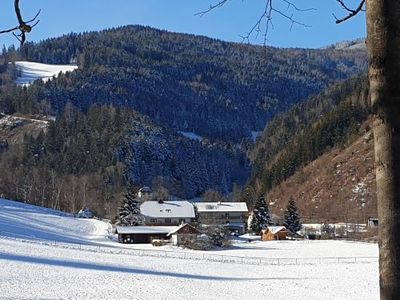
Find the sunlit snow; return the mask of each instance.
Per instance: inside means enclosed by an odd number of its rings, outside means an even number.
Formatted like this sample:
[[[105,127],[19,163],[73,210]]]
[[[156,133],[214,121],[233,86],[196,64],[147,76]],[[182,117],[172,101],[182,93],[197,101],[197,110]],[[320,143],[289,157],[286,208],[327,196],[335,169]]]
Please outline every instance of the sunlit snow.
[[[19,85],[28,85],[32,84],[36,80],[40,79],[45,82],[51,79],[55,76],[57,77],[60,73],[70,72],[75,70],[79,67],[75,65],[57,65],[45,64],[33,62],[20,61],[15,62],[16,68],[20,74],[15,82]]]

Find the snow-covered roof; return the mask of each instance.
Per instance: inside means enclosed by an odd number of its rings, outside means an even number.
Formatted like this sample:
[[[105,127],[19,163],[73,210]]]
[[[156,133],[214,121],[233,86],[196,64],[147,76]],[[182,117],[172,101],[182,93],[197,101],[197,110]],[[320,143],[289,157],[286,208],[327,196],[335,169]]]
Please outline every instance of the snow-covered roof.
[[[140,206],[141,214],[146,217],[151,218],[195,218],[194,207],[190,202],[186,201],[164,201],[161,203],[157,201],[147,201]]]
[[[177,226],[116,226],[117,230],[117,233],[122,234],[166,234],[177,229],[179,227]]]
[[[268,226],[267,229],[268,230],[273,234],[275,234],[281,231],[282,230],[286,230],[285,226]]]
[[[194,203],[194,204],[197,208],[199,213],[206,212],[248,212],[247,204],[244,202],[200,202],[198,203]]]
[[[198,232],[199,233],[201,232],[199,231],[194,227],[189,224],[185,223],[183,224],[182,224],[175,229],[169,232],[167,236],[173,235],[174,234],[178,232],[183,228],[187,226],[190,226],[193,230]]]
[[[138,192],[147,193],[151,193],[152,191],[150,187],[146,186],[143,187],[138,190]]]

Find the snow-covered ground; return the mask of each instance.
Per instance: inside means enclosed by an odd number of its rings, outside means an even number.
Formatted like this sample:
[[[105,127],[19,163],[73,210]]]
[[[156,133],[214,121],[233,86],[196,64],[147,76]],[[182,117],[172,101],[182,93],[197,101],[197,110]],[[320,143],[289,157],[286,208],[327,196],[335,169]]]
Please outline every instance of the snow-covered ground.
[[[17,69],[20,73],[20,75],[15,82],[19,85],[29,85],[36,80],[41,79],[45,82],[49,80],[54,76],[58,76],[61,71],[63,73],[67,72],[71,72],[78,68],[76,65],[57,65],[45,64],[33,62],[21,61],[17,61],[15,64]]]
[[[138,254],[137,248],[144,253],[152,248],[150,245],[121,245],[107,238],[109,225],[98,220],[80,219],[60,212],[0,199],[0,298],[11,299],[222,299],[378,299],[378,269],[377,260],[369,260],[363,263],[305,263],[286,265],[260,265],[214,262],[208,261],[166,257],[154,257]],[[373,244],[333,241],[285,241],[263,242],[237,242],[229,250],[209,251],[208,254],[235,255],[250,257],[281,258],[330,257],[377,257],[377,246]],[[189,254],[194,252],[167,246],[156,249],[161,253],[166,250]]]

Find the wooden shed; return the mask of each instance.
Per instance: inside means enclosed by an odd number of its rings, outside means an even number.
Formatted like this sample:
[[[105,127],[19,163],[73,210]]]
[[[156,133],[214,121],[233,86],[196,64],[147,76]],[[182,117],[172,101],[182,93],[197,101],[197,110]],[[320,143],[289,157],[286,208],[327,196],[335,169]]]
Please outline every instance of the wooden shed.
[[[283,226],[268,226],[266,229],[262,230],[262,235],[261,239],[262,241],[281,240],[286,240],[288,233],[287,229]]]
[[[174,245],[178,246],[183,245],[187,242],[190,241],[194,241],[200,233],[200,231],[196,229],[196,228],[189,224],[183,224],[176,229],[168,233],[167,237],[170,237],[173,244]]]
[[[147,243],[151,243],[153,239],[168,239],[167,237],[168,233],[177,229],[177,226],[116,226],[116,232],[118,235],[118,241],[121,243],[133,243],[138,244]]]

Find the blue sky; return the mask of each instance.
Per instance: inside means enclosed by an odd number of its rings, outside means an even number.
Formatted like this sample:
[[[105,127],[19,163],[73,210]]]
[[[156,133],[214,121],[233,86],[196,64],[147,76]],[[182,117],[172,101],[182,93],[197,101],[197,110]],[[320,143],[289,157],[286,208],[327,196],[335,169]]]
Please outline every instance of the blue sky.
[[[242,41],[240,36],[246,34],[254,24],[264,8],[265,0],[230,0],[224,7],[214,10],[203,17],[195,16],[196,13],[208,8],[210,4],[218,2],[217,0],[58,0],[21,0],[21,9],[26,20],[32,17],[40,7],[42,9],[40,23],[28,37],[29,41],[37,41],[50,37],[54,37],[71,32],[79,32],[97,30],[131,24],[141,24],[176,32],[182,32],[203,35],[225,40],[238,42]],[[269,30],[267,44],[280,47],[296,47],[315,48],[328,45],[339,41],[352,39],[365,36],[365,13],[337,26],[332,13],[341,16],[347,14],[339,6],[335,0],[292,0],[299,8],[314,8],[315,10],[307,12],[293,11],[295,19],[312,27],[295,26],[291,27],[290,22],[276,14],[273,17],[273,29]],[[16,18],[13,11],[13,0],[2,0],[0,10],[0,28],[4,29],[16,26]],[[0,35],[0,44],[10,45],[17,42],[12,35]],[[262,38],[253,36],[249,42],[256,44],[262,44]],[[347,4],[356,6],[359,0],[348,0]],[[288,14],[293,13],[285,6],[278,7]],[[274,0],[277,6],[280,0]]]

